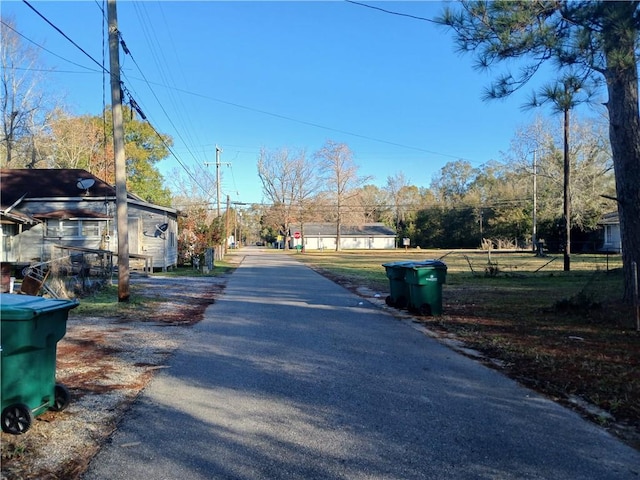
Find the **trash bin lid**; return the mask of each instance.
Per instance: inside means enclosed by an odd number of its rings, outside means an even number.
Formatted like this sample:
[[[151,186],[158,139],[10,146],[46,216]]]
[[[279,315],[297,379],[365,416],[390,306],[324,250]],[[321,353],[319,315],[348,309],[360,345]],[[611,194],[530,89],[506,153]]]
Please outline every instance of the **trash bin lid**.
[[[1,293],[0,296],[0,317],[2,321],[9,320],[19,321],[22,320],[29,320],[44,313],[64,309],[69,310],[78,306],[78,300],[50,299],[37,296]]]
[[[425,260],[423,261],[413,262],[411,266],[413,268],[426,268],[438,270],[446,270],[447,268],[446,264],[439,260]]]
[[[408,261],[398,261],[394,262],[386,263],[382,264],[383,267],[409,267],[416,262]]]

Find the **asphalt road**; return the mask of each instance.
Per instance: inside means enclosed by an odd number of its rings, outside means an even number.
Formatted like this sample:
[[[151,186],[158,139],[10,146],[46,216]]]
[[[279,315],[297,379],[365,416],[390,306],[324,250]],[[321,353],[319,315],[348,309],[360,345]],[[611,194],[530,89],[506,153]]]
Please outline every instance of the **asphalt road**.
[[[207,310],[204,321],[195,326],[166,369],[160,372],[126,415],[110,441],[93,460],[83,480],[182,479],[497,479],[640,479],[640,454],[574,413],[521,386],[493,370],[455,352],[281,253],[252,251],[230,279],[224,295]]]

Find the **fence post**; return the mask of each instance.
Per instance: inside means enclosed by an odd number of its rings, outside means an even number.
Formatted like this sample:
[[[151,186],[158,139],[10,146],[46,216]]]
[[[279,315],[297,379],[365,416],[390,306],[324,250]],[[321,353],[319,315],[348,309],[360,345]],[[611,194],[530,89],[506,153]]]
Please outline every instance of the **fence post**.
[[[637,332],[640,332],[640,304],[638,296],[639,296],[638,281],[637,263],[632,261],[632,267],[634,286],[634,303],[636,315],[636,328]]]

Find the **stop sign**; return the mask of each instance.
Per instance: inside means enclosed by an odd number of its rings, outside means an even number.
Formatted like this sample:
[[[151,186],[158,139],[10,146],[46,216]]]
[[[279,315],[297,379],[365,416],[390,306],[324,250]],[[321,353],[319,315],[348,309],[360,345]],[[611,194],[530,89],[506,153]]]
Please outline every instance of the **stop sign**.
[[[300,232],[299,231],[295,231],[297,232],[294,232],[294,237],[295,239],[299,239],[301,236]]]

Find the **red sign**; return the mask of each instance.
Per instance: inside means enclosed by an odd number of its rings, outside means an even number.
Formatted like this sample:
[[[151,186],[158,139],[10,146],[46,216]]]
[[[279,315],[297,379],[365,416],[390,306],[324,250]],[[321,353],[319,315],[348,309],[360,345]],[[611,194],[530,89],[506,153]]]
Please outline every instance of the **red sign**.
[[[295,231],[297,232],[294,232],[294,237],[295,239],[299,239],[301,236],[300,232],[299,231]]]

